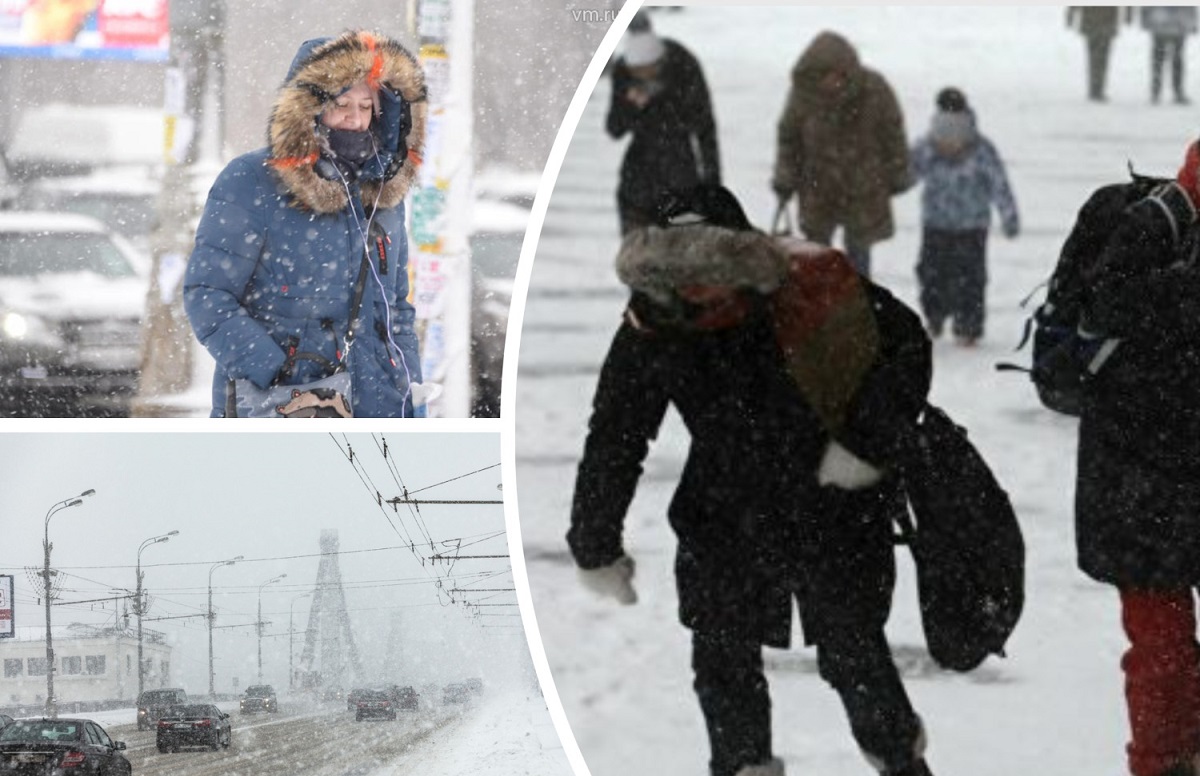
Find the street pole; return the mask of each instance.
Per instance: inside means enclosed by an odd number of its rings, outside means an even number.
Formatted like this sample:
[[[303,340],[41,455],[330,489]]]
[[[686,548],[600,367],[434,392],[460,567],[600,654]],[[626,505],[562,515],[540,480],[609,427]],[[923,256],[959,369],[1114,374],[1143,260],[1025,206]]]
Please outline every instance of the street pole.
[[[244,559],[244,556],[238,556],[232,559],[216,563],[210,569],[208,577],[208,608],[207,612],[208,628],[208,663],[209,697],[215,701],[215,685],[213,643],[213,631],[215,616],[212,597],[212,575],[216,569],[223,566],[232,565],[238,561]]]
[[[51,621],[51,595],[52,591],[50,562],[52,546],[48,537],[48,527],[50,519],[53,515],[65,508],[77,506],[83,503],[83,497],[94,495],[95,489],[88,489],[78,496],[58,502],[49,509],[44,519],[44,554],[43,589],[45,605],[46,635],[46,647],[47,695],[45,704],[47,716],[53,719],[57,718],[57,705],[54,693],[54,656]]]
[[[294,597],[289,608],[289,625],[288,629],[289,643],[289,683],[288,688],[290,692],[294,691],[294,606],[296,601],[309,597],[313,594],[310,592]]]
[[[263,680],[262,671],[262,648],[263,626],[261,607],[262,590],[267,586],[281,580],[287,576],[286,573],[269,580],[259,586],[258,595],[257,629],[258,651],[257,659],[258,665],[258,681],[260,684]]]
[[[147,608],[143,596],[143,576],[140,565],[140,557],[142,552],[147,546],[168,541],[171,536],[178,535],[178,530],[173,530],[167,534],[153,537],[142,542],[137,551],[135,612],[137,616],[138,666],[138,698],[140,698],[144,690],[143,626],[143,616]]]

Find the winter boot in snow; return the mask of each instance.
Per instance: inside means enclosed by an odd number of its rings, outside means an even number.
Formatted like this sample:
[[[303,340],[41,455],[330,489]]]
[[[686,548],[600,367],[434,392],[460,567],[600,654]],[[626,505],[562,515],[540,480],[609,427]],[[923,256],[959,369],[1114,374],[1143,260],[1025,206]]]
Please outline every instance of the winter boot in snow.
[[[742,766],[734,776],[785,776],[783,762],[777,758],[771,758],[768,762],[761,764]]]

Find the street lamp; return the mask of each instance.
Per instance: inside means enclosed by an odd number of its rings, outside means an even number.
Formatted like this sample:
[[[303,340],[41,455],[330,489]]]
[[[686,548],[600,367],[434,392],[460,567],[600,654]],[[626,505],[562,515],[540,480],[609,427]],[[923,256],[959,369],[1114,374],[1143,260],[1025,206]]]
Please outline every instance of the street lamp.
[[[142,542],[137,551],[135,612],[137,616],[138,662],[138,698],[140,698],[144,689],[143,648],[143,617],[147,608],[143,595],[143,575],[140,565],[140,557],[142,552],[147,546],[168,541],[171,536],[178,535],[179,530],[173,530],[166,534],[153,537]]]
[[[243,560],[244,556],[239,556],[232,559],[216,563],[210,569],[208,579],[208,609],[207,616],[209,633],[208,638],[208,657],[209,697],[215,700],[215,685],[213,651],[213,631],[215,616],[212,600],[212,574],[219,567],[232,565],[238,561]]]
[[[88,489],[79,495],[56,503],[47,512],[44,523],[44,554],[43,589],[45,602],[47,682],[46,715],[51,718],[57,718],[57,707],[54,692],[54,656],[51,627],[51,595],[52,591],[50,561],[52,547],[48,537],[48,527],[51,517],[61,510],[83,504],[83,498],[95,494],[95,489]]]
[[[262,590],[267,586],[286,578],[286,573],[271,579],[259,586],[258,597],[258,613],[257,617],[258,645],[258,680],[260,684],[263,680],[262,673],[262,647],[263,625],[261,607]]]
[[[293,643],[294,641],[294,629],[293,622],[295,602],[304,598],[310,597],[313,593],[307,592],[293,598],[289,610],[289,626],[288,630],[289,640],[289,692],[294,691]]]

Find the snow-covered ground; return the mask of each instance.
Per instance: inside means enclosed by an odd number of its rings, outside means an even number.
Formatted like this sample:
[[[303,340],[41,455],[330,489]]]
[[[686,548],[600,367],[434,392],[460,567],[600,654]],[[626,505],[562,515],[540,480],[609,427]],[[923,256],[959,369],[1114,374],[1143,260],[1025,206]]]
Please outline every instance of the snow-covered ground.
[[[1024,230],[1017,240],[991,237],[987,338],[973,351],[937,341],[933,398],[965,425],[1009,491],[1023,525],[1028,549],[1027,609],[1004,658],[963,676],[932,668],[923,650],[910,562],[904,556],[889,633],[912,696],[930,732],[929,760],[935,772],[1003,776],[1014,773],[1122,773],[1127,732],[1119,660],[1124,647],[1114,591],[1084,578],[1075,566],[1072,504],[1076,423],[1041,408],[1023,376],[994,371],[995,362],[1013,358],[1025,314],[1018,302],[1048,274],[1077,209],[1093,187],[1125,178],[1129,161],[1146,173],[1173,174],[1199,125],[1195,108],[1149,105],[1149,37],[1136,27],[1123,28],[1113,47],[1108,104],[1086,102],[1083,40],[1066,26],[1063,7],[695,8],[653,16],[659,32],[680,40],[699,56],[713,92],[726,184],[739,195],[752,219],[765,226],[775,206],[768,184],[774,157],[775,125],[786,94],[789,70],[803,47],[822,29],[838,30],[856,44],[865,63],[887,75],[901,100],[911,137],[925,130],[940,87],[962,87],[1006,162],[1019,202]],[[627,608],[592,598],[579,587],[563,538],[596,375],[627,296],[611,270],[619,235],[613,197],[623,147],[602,132],[610,85],[602,79],[583,114],[554,190],[533,265],[521,337],[514,419],[521,533],[538,625],[558,693],[592,775],[705,773],[708,743],[690,685],[688,633],[677,623],[672,564],[675,542],[664,513],[687,451],[687,434],[673,415],[653,447],[626,525],[627,548],[638,562],[639,604]],[[855,747],[836,696],[816,677],[813,651],[768,652],[776,750],[793,774],[862,774],[870,772]],[[874,277],[915,306],[914,266],[919,242],[918,191],[896,200],[898,235],[874,250]],[[1196,62],[1189,76],[1193,96],[1200,97]]]

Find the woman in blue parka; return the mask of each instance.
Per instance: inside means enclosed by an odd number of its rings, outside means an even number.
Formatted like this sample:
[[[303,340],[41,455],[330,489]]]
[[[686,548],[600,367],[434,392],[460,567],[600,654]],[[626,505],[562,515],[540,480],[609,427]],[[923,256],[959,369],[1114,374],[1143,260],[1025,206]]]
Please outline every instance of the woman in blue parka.
[[[210,192],[198,229],[184,284],[185,308],[198,338],[215,359],[212,417],[224,417],[228,383],[242,377],[259,387],[303,384],[325,376],[338,364],[351,375],[353,414],[362,417],[423,417],[423,403],[412,396],[421,379],[414,309],[410,303],[403,199],[415,175],[424,134],[426,113],[424,74],[417,60],[396,41],[374,33],[351,31],[336,37],[308,41],[301,46],[275,101],[269,121],[269,146],[234,159],[219,175]],[[351,307],[357,285],[362,288],[360,311],[351,321]]]

